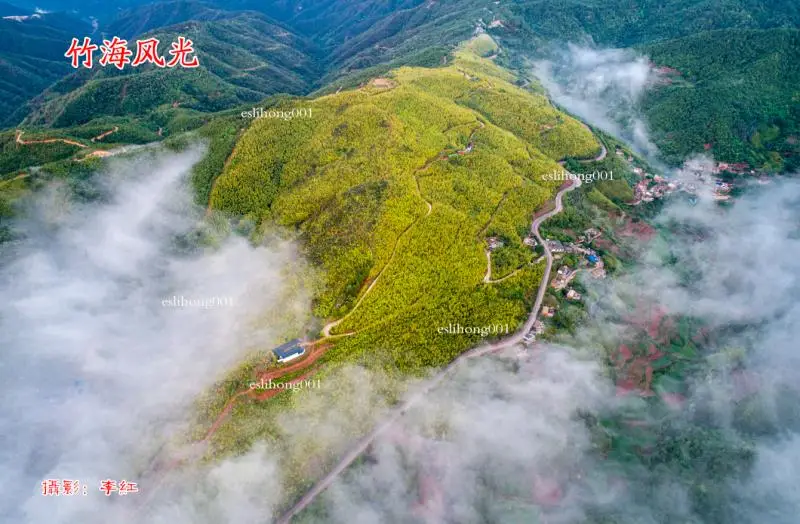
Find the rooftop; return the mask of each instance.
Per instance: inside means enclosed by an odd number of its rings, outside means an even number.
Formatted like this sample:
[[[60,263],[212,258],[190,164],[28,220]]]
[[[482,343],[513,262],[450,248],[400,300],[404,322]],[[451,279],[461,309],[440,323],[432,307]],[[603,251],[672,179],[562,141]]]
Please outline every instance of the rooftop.
[[[301,341],[300,339],[294,339],[279,346],[273,349],[272,351],[279,360],[296,355],[302,354],[305,350],[299,345]]]

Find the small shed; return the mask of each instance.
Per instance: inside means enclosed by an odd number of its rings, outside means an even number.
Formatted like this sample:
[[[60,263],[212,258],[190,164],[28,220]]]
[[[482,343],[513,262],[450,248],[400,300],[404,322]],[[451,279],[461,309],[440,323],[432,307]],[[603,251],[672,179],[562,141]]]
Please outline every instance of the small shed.
[[[300,346],[301,339],[294,339],[275,348],[272,351],[279,362],[286,362],[294,359],[304,354],[306,350]]]

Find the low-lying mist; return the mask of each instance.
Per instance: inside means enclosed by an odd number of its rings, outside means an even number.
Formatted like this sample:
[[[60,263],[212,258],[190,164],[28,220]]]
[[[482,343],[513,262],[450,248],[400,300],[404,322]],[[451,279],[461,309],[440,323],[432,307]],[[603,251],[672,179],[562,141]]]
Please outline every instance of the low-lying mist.
[[[654,222],[660,234],[645,248],[639,264],[619,278],[587,286],[589,320],[574,334],[534,348],[524,355],[486,356],[463,365],[388,431],[294,522],[359,524],[388,523],[695,523],[790,524],[800,510],[800,397],[797,367],[800,183],[788,180],[751,188],[728,208],[702,197],[693,205],[671,200]],[[164,448],[169,455],[192,454],[184,438],[194,400],[254,348],[269,348],[297,327],[264,312],[290,309],[305,321],[311,300],[287,291],[287,279],[305,266],[291,242],[275,242],[255,247],[240,237],[215,234],[211,247],[183,241],[203,217],[186,192],[184,178],[202,152],[159,153],[113,162],[107,174],[109,202],[70,205],[56,187],[37,200],[22,227],[25,239],[3,248],[0,318],[0,479],[4,481],[0,520],[11,522],[102,523],[110,522],[185,523],[270,522],[297,498],[298,486],[306,486],[387,410],[386,378],[356,367],[325,374],[322,389],[293,392],[300,400],[269,424],[281,427],[282,441],[260,441],[237,456],[185,465],[161,475],[141,476]],[[644,154],[655,154],[633,106],[652,75],[646,60],[619,52],[570,49],[566,65],[541,63],[536,67],[554,99],[589,122],[630,139]],[[635,388],[621,380],[638,360],[619,363],[628,352],[656,362],[662,350],[682,354],[663,371],[641,371]],[[43,497],[42,480],[79,479],[88,495]],[[103,478],[139,482],[140,494],[105,497],[97,487]],[[203,301],[204,307],[175,307],[172,298]],[[547,78],[574,77],[573,88]],[[238,431],[254,430],[235,415]],[[678,367],[681,381],[668,377]]]
[[[646,57],[637,55],[631,51],[622,49],[598,49],[569,44],[550,55],[548,59],[534,61],[533,72],[547,90],[552,100],[587,122],[611,134],[627,140],[638,152],[655,160],[658,150],[649,137],[646,121],[639,111],[637,105],[644,91],[657,80],[658,74]]]
[[[656,221],[671,234],[653,242],[637,269],[596,290],[591,319],[572,337],[563,337],[560,345],[540,344],[526,357],[487,357],[463,367],[374,445],[364,463],[350,469],[298,522],[563,523],[706,523],[785,524],[795,522],[800,506],[800,395],[796,352],[800,253],[800,183],[789,181],[755,189],[727,210],[703,199],[696,207],[675,202]],[[649,388],[625,388],[614,363],[625,344],[635,353],[638,344],[659,344],[660,351],[679,351],[677,343],[697,342],[697,356],[676,359],[670,366],[686,366],[682,385],[670,381],[668,368],[647,379]],[[682,319],[692,319],[684,333]]]
[[[211,247],[187,240],[205,212],[192,205],[185,183],[187,173],[203,152],[197,148],[181,153],[151,153],[113,162],[103,178],[110,201],[75,205],[56,185],[37,198],[20,224],[24,239],[4,247],[4,264],[0,272],[0,391],[0,478],[4,484],[0,514],[2,522],[145,522],[134,511],[151,489],[139,476],[162,447],[180,442],[195,398],[254,348],[270,348],[290,327],[262,316],[273,307],[305,315],[308,300],[296,295],[286,300],[285,277],[299,266],[297,254],[290,243],[273,242],[268,246],[254,247],[241,237],[216,235]],[[235,477],[246,480],[250,466],[242,459],[221,464],[207,475],[207,480],[225,491]],[[88,493],[71,496],[42,496],[41,483],[47,479],[79,480]],[[102,479],[137,481],[141,493],[107,497],[98,489]],[[235,496],[221,504],[229,516],[243,511]],[[178,512],[171,522],[198,522]],[[214,506],[213,496],[204,503]]]

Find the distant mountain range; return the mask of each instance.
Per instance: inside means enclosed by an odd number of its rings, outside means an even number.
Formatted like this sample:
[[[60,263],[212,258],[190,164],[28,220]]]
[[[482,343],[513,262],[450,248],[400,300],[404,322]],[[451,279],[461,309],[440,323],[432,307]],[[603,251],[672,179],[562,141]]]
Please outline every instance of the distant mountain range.
[[[12,125],[20,120],[24,114],[19,111],[26,101],[58,80],[73,71],[64,55],[69,42],[75,34],[90,34],[93,28],[87,23],[64,13],[39,13],[18,8],[6,3],[0,3],[0,126]]]
[[[136,0],[105,2],[71,0],[36,2],[36,6],[57,12],[36,12],[34,2],[19,0],[20,8],[0,2],[0,126],[24,125],[66,127],[87,123],[96,118],[141,115],[165,107],[179,107],[206,113],[255,102],[275,93],[301,95],[355,86],[400,65],[435,66],[445,63],[454,46],[477,32],[489,31],[510,52],[497,59],[509,66],[512,59],[540,53],[551,42],[575,41],[590,45],[639,48],[639,52],[652,53],[660,65],[689,64],[698,72],[689,90],[684,83],[655,91],[643,103],[659,144],[672,162],[709,143],[716,154],[774,168],[792,165],[794,130],[784,123],[792,118],[793,90],[791,82],[780,82],[782,94],[763,93],[753,84],[745,101],[740,90],[723,88],[724,83],[703,77],[717,67],[747,76],[748,68],[732,53],[721,53],[712,68],[701,65],[709,58],[702,41],[722,38],[769,70],[769,58],[754,56],[776,42],[782,59],[775,65],[784,78],[794,78],[795,40],[770,36],[754,37],[741,31],[764,29],[775,31],[799,27],[800,6],[789,0],[645,0],[634,3],[621,0],[565,0],[556,4],[542,0],[494,1],[484,0],[225,0],[207,1],[177,0],[153,3]],[[90,35],[96,40],[114,35],[131,40],[142,35],[158,36],[166,47],[179,33],[193,39],[203,66],[198,71],[160,70],[146,67],[121,71],[102,69],[73,71],[63,55],[72,37]],[[737,117],[714,117],[737,99]],[[709,118],[720,122],[716,129],[701,131],[698,127]],[[675,118],[675,112],[706,115],[700,120]],[[773,137],[777,124],[781,145]],[[691,108],[703,106],[707,110],[693,113]]]

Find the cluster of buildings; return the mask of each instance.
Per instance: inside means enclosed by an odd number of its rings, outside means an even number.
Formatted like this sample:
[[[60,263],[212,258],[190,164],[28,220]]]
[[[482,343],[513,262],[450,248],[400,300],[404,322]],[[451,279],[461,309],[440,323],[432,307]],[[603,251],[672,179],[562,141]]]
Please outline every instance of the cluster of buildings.
[[[556,275],[551,284],[551,288],[558,290],[564,289],[571,281],[576,275],[579,271],[571,269],[569,266],[564,265],[559,268]]]
[[[654,201],[656,199],[660,199],[676,191],[683,189],[681,182],[677,180],[673,180],[646,172],[641,167],[635,166],[631,170],[642,179],[634,186],[634,198],[630,205],[637,205]],[[630,164],[634,161],[633,157],[618,147],[615,152],[617,156],[623,157]]]
[[[579,254],[588,256],[592,255],[596,256],[596,252],[590,248],[583,247],[575,243],[567,242],[563,242],[556,240],[546,240],[547,247],[554,254]]]
[[[695,179],[691,182],[686,184],[684,190],[691,194],[696,194],[699,187],[711,188],[711,195],[714,200],[721,201],[729,200],[731,198],[730,193],[732,189],[732,185],[721,178],[717,176],[721,171],[730,171],[731,164],[721,163],[714,165],[701,164],[692,166],[689,173],[694,175]],[[747,164],[732,164],[735,166],[747,166]]]
[[[716,174],[725,171],[735,174],[745,174],[756,175],[758,174],[755,169],[751,168],[749,164],[745,162],[739,163],[733,163],[717,162],[714,168],[714,173]]]
[[[683,191],[690,194],[696,194],[700,186],[706,185],[709,179],[712,185],[712,196],[714,200],[722,201],[730,199],[731,184],[724,181],[716,175],[726,172],[739,175],[762,175],[759,171],[753,168],[746,162],[735,163],[717,162],[697,162],[686,170],[690,173],[696,175],[697,180],[683,180],[671,179],[645,172],[640,166],[632,167],[632,171],[642,179],[634,187],[634,199],[631,205],[637,205],[662,198],[676,191]],[[618,147],[615,152],[617,156],[624,158],[629,164],[635,159],[629,154]],[[759,179],[760,183],[767,183],[764,179]],[[711,144],[706,144],[708,150]]]
[[[593,249],[569,242],[565,243],[555,240],[546,240],[548,247],[554,255],[566,253],[583,255],[586,261],[586,265],[592,277],[600,279],[605,278],[606,274],[603,261]],[[574,276],[577,271],[563,265],[558,271],[553,283],[554,289],[563,289]],[[579,237],[584,243],[589,242],[583,237]]]
[[[634,199],[631,205],[636,205],[653,201],[664,197],[678,190],[684,189],[680,181],[667,179],[659,175],[652,176],[648,173],[645,173],[642,168],[636,167],[632,170],[642,178],[634,187]]]
[[[730,184],[725,182],[720,179],[714,179],[714,191],[712,196],[715,200],[722,201],[728,200],[731,198],[729,194],[732,188]]]

